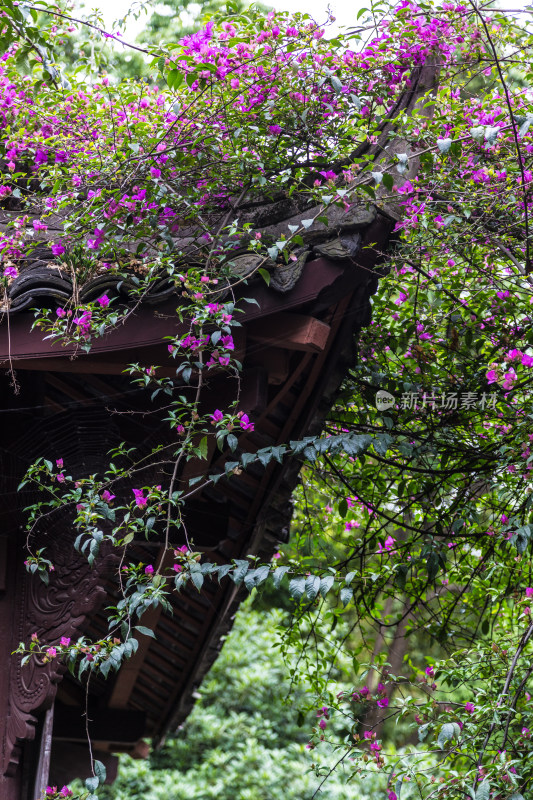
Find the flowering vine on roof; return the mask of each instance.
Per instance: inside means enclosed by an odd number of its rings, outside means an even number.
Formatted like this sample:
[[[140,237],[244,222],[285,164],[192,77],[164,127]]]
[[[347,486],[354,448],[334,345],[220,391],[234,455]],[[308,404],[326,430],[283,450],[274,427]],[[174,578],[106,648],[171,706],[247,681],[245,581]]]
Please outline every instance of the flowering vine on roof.
[[[0,108],[2,170],[0,247],[4,310],[14,310],[25,270],[56,272],[72,287],[64,302],[37,310],[36,324],[52,339],[89,351],[97,338],[122,322],[155,288],[176,294],[180,333],[165,343],[177,367],[173,379],[161,377],[157,366],[131,365],[132,380],[169,404],[167,420],[177,439],[168,458],[172,476],[167,484],[142,485],[140,468],[123,446],[115,450],[105,474],[79,479],[62,459],[34,463],[25,479],[45,489],[47,500],[29,510],[27,569],[47,581],[54,565],[31,544],[45,512],[74,508],[75,547],[94,565],[103,543],[122,548],[121,598],[110,612],[110,634],[102,638],[20,643],[25,659],[63,659],[80,677],[95,670],[106,676],[136,652],[143,611],[158,604],[168,607],[168,591],[227,577],[252,591],[271,578],[277,588],[284,579],[305,620],[335,617],[354,607],[359,625],[426,634],[450,657],[408,679],[401,672],[408,658],[370,689],[372,672],[384,666],[373,659],[365,685],[335,696],[324,683],[310,749],[324,744],[336,713],[351,721],[343,758],[354,758],[354,769],[386,771],[388,800],[396,800],[408,781],[423,798],[521,799],[531,785],[530,744],[531,697],[527,692],[532,636],[528,556],[533,532],[530,392],[533,380],[531,213],[533,180],[531,33],[527,22],[486,6],[402,1],[384,15],[363,13],[353,29],[335,38],[306,15],[234,15],[170,46],[150,48],[154,83],[116,82],[104,73],[89,81],[63,76],[30,25],[30,73],[17,68],[22,46],[15,36],[1,63]],[[206,380],[214,374],[239,375],[237,324],[250,281],[258,279],[284,290],[317,248],[333,241],[345,260],[352,258],[347,237],[376,214],[391,220],[401,244],[383,277],[374,323],[360,338],[360,360],[349,377],[350,406],[336,408],[327,435],[249,453],[238,451],[238,437],[254,434],[254,420],[241,410],[239,392],[227,408],[201,406]],[[325,506],[336,535],[347,543],[332,567],[318,546],[297,563],[253,564],[243,558],[224,565],[208,563],[186,538],[182,515],[185,501],[221,475],[207,475],[179,489],[175,479],[186,460],[206,460],[210,442],[232,454],[224,477],[292,455],[309,460],[336,497]],[[357,726],[363,712],[413,719],[439,764],[419,770],[408,754],[400,766],[388,756],[374,727],[360,735]],[[170,562],[128,563],[128,544],[158,527]],[[461,702],[439,699],[444,681],[470,689]],[[86,787],[98,788],[101,765]],[[457,641],[466,649],[459,656],[449,652]]]

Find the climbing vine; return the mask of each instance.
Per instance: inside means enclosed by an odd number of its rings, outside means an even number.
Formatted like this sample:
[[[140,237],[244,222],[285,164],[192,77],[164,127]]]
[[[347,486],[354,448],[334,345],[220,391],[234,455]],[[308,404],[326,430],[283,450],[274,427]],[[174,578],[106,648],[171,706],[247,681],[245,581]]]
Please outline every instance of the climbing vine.
[[[308,749],[332,745],[357,774],[376,769],[388,773],[388,800],[414,788],[420,797],[520,800],[530,791],[531,662],[531,470],[532,266],[531,247],[532,171],[530,18],[471,4],[402,2],[361,12],[353,29],[335,37],[308,16],[278,13],[230,15],[173,45],[147,47],[154,82],[116,81],[111,73],[85,78],[62,65],[61,47],[78,26],[66,8],[4,0],[0,84],[2,179],[0,198],[8,220],[0,235],[4,308],[8,313],[25,263],[45,253],[50,268],[70,277],[74,293],[62,306],[36,311],[35,326],[58,345],[89,353],[98,339],[121,325],[154,290],[169,289],[175,300],[176,334],[165,341],[176,368],[173,378],[161,376],[161,365],[130,364],[129,379],[165,407],[173,444],[161,443],[148,455],[116,447],[103,474],[79,477],[62,456],[33,463],[20,486],[38,487],[42,500],[28,510],[26,568],[46,582],[55,564],[34,543],[41,525],[55,513],[67,513],[76,532],[72,546],[92,565],[109,547],[121,554],[116,576],[121,598],[109,611],[109,634],[98,640],[22,641],[23,659],[62,660],[80,679],[96,671],[106,677],[136,652],[146,609],[169,605],[169,594],[191,584],[199,591],[206,580],[230,580],[252,591],[269,582],[292,597],[296,611],[289,644],[301,646],[301,625],[313,630],[318,649],[328,626],[347,613],[374,644],[354,656],[354,691],[335,693],[329,679],[334,652],[313,679],[319,711]],[[314,234],[372,208],[396,222],[398,245],[383,270],[372,325],[361,335],[360,352],[323,435],[246,453],[237,438],[253,432],[254,422],[240,407],[239,317],[252,300],[254,281],[274,282],[306,261]],[[219,565],[206,561],[187,535],[183,505],[209,483],[289,457],[302,459],[305,502],[298,506],[294,528],[300,556],[279,553],[274,565],[242,559]],[[406,720],[418,729],[419,745],[391,763],[380,733],[384,715]],[[233,454],[222,472],[207,471],[184,486],[178,479],[184,463],[206,460],[211,444]],[[229,407],[204,409],[207,378],[221,373],[234,378],[237,389]],[[254,210],[260,201],[281,199],[294,208],[296,224],[266,227]],[[424,666],[386,647],[424,633],[431,651]],[[131,541],[160,536],[164,553],[153,564],[128,559]],[[350,730],[344,742],[328,737],[329,720],[341,714]],[[170,466],[169,480],[146,483],[147,464]],[[85,796],[93,798],[106,773],[97,760]],[[70,789],[49,787],[47,798],[70,797]],[[326,505],[327,523],[316,524],[316,507]]]

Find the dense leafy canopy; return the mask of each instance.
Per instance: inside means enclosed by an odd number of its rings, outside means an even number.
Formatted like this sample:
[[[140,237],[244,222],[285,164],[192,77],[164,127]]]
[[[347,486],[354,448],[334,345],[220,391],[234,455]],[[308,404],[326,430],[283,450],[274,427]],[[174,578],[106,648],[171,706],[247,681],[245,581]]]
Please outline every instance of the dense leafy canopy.
[[[285,645],[302,649],[297,666],[315,690],[318,719],[308,748],[323,748],[329,739],[353,773],[384,772],[389,800],[411,790],[419,797],[519,800],[531,790],[531,655],[532,413],[530,397],[532,360],[532,39],[528,14],[503,13],[488,6],[402,2],[393,8],[375,7],[347,34],[332,39],[306,15],[233,15],[172,45],[149,45],[154,82],[114,82],[112,76],[62,76],[61,47],[52,46],[59,24],[64,37],[73,23],[53,7],[35,4],[54,24],[47,28],[33,7],[6,2],[1,84],[4,172],[0,192],[13,220],[2,235],[3,281],[6,292],[35,247],[45,241],[57,265],[75,275],[79,286],[100,273],[117,273],[135,303],[164,275],[182,292],[177,313],[188,330],[168,344],[176,362],[176,380],[159,379],[156,367],[131,369],[132,378],[156,396],[166,392],[179,444],[163,454],[175,471],[169,486],[142,485],[142,464],[121,447],[104,475],[78,479],[62,461],[36,463],[26,477],[44,488],[46,500],[30,512],[28,569],[46,579],[51,564],[30,543],[44,512],[75,506],[76,546],[94,563],[103,540],[125,549],[134,536],[162,526],[169,548],[180,530],[182,504],[199,486],[177,490],[175,477],[183,460],[206,457],[208,436],[235,453],[227,473],[250,466],[232,431],[253,429],[253,422],[235,406],[199,414],[204,378],[217,369],[237,373],[233,337],[239,314],[232,297],[236,253],[256,253],[255,272],[268,281],[284,264],[305,256],[308,231],[371,204],[397,221],[398,249],[390,255],[374,308],[374,322],[360,339],[360,354],[322,436],[257,454],[262,464],[296,454],[306,461],[295,521],[295,545],[272,565],[241,561],[221,567],[202,560],[191,541],[175,552],[173,587],[227,577],[253,590],[269,585],[291,597],[296,607]],[[150,605],[168,603],[169,577],[161,565],[131,564],[124,569],[123,598],[111,614],[109,636],[101,641],[22,642],[27,657],[62,658],[81,676],[94,669],[107,674],[136,650],[135,628]],[[46,334],[89,351],[95,339],[129,315],[132,306],[108,295],[37,316]],[[270,240],[246,210],[265,197],[284,197],[299,203],[300,222]],[[419,746],[408,745],[403,757],[389,756],[381,738],[384,717],[418,729]],[[421,76],[437,73],[438,87],[406,111],[397,102]],[[334,689],[335,666],[344,649],[350,651],[354,686]],[[94,793],[103,777],[98,763],[86,789]],[[128,485],[131,502],[118,502],[113,489]],[[339,617],[349,632],[332,639]]]

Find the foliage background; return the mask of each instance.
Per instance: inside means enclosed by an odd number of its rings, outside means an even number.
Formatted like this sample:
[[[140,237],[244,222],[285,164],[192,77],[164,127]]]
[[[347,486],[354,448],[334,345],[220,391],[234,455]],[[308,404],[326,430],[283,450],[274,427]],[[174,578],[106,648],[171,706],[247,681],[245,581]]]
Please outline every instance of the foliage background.
[[[279,609],[255,610],[249,600],[238,614],[234,627],[223,647],[221,654],[200,689],[200,696],[190,716],[177,734],[146,762],[135,761],[127,757],[122,757],[119,777],[113,785],[100,791],[101,800],[299,800],[312,796],[319,783],[312,766],[316,763],[328,763],[328,756],[316,757],[305,748],[314,719],[314,710],[302,716],[298,708],[307,706],[310,698],[301,684],[289,697],[291,674],[281,654],[278,630],[287,613]],[[368,800],[386,787],[384,777],[376,775],[347,783],[346,779],[350,774],[339,770],[328,781],[323,794],[332,800]]]

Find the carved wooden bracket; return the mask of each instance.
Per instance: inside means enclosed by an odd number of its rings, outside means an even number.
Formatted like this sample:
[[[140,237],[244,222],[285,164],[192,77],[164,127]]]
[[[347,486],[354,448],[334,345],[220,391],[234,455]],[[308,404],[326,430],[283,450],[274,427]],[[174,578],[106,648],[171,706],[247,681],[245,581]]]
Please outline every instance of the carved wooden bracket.
[[[13,599],[14,621],[13,649],[21,642],[28,643],[34,632],[40,641],[52,646],[60,641],[62,636],[73,638],[78,634],[88,615],[102,603],[106,595],[103,586],[103,574],[108,568],[110,557],[102,556],[92,570],[86,560],[74,552],[69,535],[47,536],[47,554],[56,568],[51,574],[49,586],[45,585],[41,579],[25,571],[22,555],[16,567],[18,573],[17,586]],[[35,714],[50,708],[55,698],[57,687],[66,668],[58,658],[44,664],[36,657],[21,666],[22,654],[13,654],[9,661],[9,696],[2,770],[4,775],[13,776],[18,769],[23,741],[34,739],[36,720]]]

